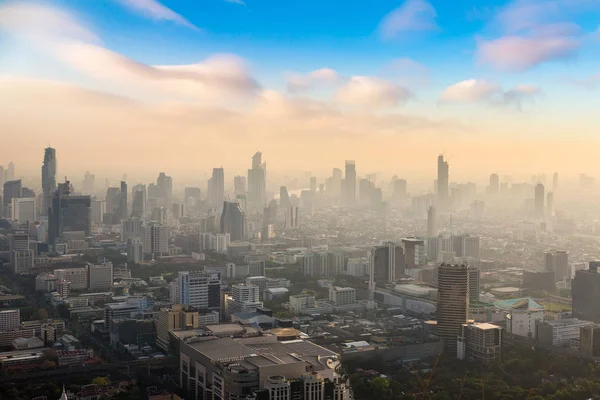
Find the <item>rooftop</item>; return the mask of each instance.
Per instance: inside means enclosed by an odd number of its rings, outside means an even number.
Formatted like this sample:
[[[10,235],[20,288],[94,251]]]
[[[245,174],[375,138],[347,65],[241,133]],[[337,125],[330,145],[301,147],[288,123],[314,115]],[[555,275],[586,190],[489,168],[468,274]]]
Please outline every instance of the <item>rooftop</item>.
[[[504,309],[508,310],[513,308],[518,309],[524,309],[543,310],[544,307],[530,298],[516,298],[518,299],[499,300],[494,303],[498,308]]]

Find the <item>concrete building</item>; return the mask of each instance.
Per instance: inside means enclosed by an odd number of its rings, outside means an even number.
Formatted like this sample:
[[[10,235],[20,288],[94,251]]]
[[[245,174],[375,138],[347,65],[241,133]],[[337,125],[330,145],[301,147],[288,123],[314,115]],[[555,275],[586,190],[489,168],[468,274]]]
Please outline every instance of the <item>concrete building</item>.
[[[129,238],[127,244],[127,260],[129,263],[138,264],[143,261],[144,247],[142,239],[138,237],[133,238]]]
[[[436,192],[439,205],[444,209],[448,207],[449,197],[449,166],[447,161],[444,161],[444,156],[439,154],[437,164],[437,177]]]
[[[44,216],[48,215],[48,211],[51,206],[52,202],[51,200],[57,187],[56,184],[56,177],[57,167],[56,150],[49,147],[44,150],[44,159],[41,173],[42,177],[42,208],[41,206],[40,214]]]
[[[374,278],[375,282],[380,284],[393,283],[399,278],[404,276],[405,260],[404,251],[402,247],[398,246],[393,242],[386,242],[374,248],[371,253],[372,261],[374,272]]]
[[[164,308],[160,310],[157,320],[157,345],[163,350],[168,351],[170,346],[170,339],[169,330],[194,329],[198,328],[199,324],[199,314],[197,310],[189,309],[182,305],[174,305],[169,308]]]
[[[36,276],[35,286],[35,290],[38,291],[48,292],[49,293],[55,291],[56,287],[56,277],[52,274],[43,272]]]
[[[181,304],[189,306],[199,310],[204,313],[209,313],[213,311],[221,313],[221,276],[219,272],[199,271],[193,271],[189,272],[179,272],[176,282],[177,290],[177,298],[176,304]]]
[[[57,282],[61,281],[65,281],[70,282],[72,290],[83,290],[88,288],[88,273],[86,268],[72,268],[68,269],[58,269],[54,270],[54,275],[56,278]]]
[[[536,333],[537,341],[544,344],[559,347],[572,347],[574,342],[579,341],[582,327],[594,326],[594,323],[589,321],[584,321],[574,318],[567,318],[567,319],[548,321],[538,321],[536,325]]]
[[[169,232],[168,227],[163,225],[154,223],[149,225],[144,228],[144,238],[143,242],[145,254],[169,254]]]
[[[401,240],[402,246],[404,250],[405,267],[409,269],[425,264],[426,260],[425,255],[425,242],[420,239],[410,238],[406,238]],[[402,277],[404,274],[397,276],[397,279]]]
[[[295,295],[290,296],[289,300],[290,304],[290,310],[297,314],[302,313],[306,309],[310,309],[315,308],[316,300],[315,295],[303,294]]]
[[[11,331],[20,328],[20,312],[17,308],[12,310],[4,310],[0,311],[0,332],[7,331]]]
[[[11,219],[19,223],[25,223],[29,221],[33,221],[37,220],[36,205],[36,198],[12,198]]]
[[[554,251],[545,253],[544,264],[545,271],[552,271],[554,274],[555,282],[560,282],[568,280],[571,278],[571,272],[569,262],[569,253],[565,251]]]
[[[52,199],[52,206],[49,213],[48,219],[49,225],[48,234],[49,242],[54,245],[57,239],[61,238],[65,232],[83,232],[84,236],[89,236],[91,233],[91,200],[90,196],[76,196],[71,194],[71,186],[69,180],[59,184],[57,189]]]
[[[235,313],[242,312],[254,311],[258,308],[263,307],[263,303],[260,300],[260,289],[258,286],[250,284],[236,284],[232,286],[232,298],[228,300],[228,311],[230,315]]]
[[[248,264],[248,276],[252,277],[255,276],[264,276],[265,274],[265,261],[249,261]]]
[[[342,193],[343,195],[343,201],[345,206],[350,207],[354,206],[356,202],[356,180],[357,178],[355,160],[346,160],[345,165],[345,175],[343,181]]]
[[[285,228],[289,230],[299,228],[299,224],[298,207],[296,206],[291,206],[286,209],[285,224]]]
[[[88,287],[90,291],[104,291],[112,289],[114,276],[113,273],[113,263],[106,261],[100,264],[87,264],[88,274]]]
[[[356,298],[356,289],[349,287],[342,287],[332,286],[329,290],[329,300],[336,306],[342,306],[355,304],[357,303]]]
[[[600,307],[597,306],[600,302],[600,275],[598,269],[600,262],[596,261],[589,263],[589,270],[577,270],[571,285],[571,292],[573,304],[573,317],[589,321],[600,322]]]
[[[229,234],[231,241],[241,241],[246,239],[246,218],[244,213],[241,209],[239,203],[235,202],[224,202],[220,222],[221,234]]]
[[[291,387],[290,382],[283,376],[279,375],[275,375],[267,378],[264,384],[264,388],[268,393],[268,400],[291,400]]]
[[[532,339],[536,339],[536,323],[544,320],[544,307],[528,297],[523,299],[515,299],[497,302],[495,305],[506,313],[506,333]]]
[[[465,359],[473,361],[477,361],[485,364],[489,364],[501,361],[502,341],[502,327],[488,323],[470,323],[461,325],[461,333],[457,342],[457,358],[463,360]]]
[[[588,358],[595,358],[600,357],[600,325],[591,325],[590,326],[580,327],[580,336],[579,349],[581,356]]]
[[[459,265],[441,264],[438,271],[437,332],[444,342],[444,350],[450,354],[455,354],[457,347],[457,338],[460,333],[461,326],[467,322],[469,318],[470,298],[470,287],[469,282],[470,274],[469,267],[464,265]]]
[[[117,320],[121,320],[130,319],[134,313],[140,312],[140,304],[126,302],[124,303],[108,304],[105,309],[105,326],[110,333],[113,321]]]
[[[131,218],[129,219],[125,219],[121,221],[121,241],[126,242],[132,238],[143,238],[144,234],[144,230],[143,221],[140,219]]]
[[[543,183],[538,183],[535,187],[535,193],[534,204],[535,208],[534,210],[536,218],[540,219],[544,219],[545,213],[545,208],[544,204],[545,200],[545,189]]]

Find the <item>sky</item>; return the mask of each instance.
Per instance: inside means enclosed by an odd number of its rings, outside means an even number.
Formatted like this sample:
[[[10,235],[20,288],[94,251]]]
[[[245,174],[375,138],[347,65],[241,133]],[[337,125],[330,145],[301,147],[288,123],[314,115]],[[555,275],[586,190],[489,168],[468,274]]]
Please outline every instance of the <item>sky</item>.
[[[22,173],[38,173],[46,146],[56,147],[60,173],[82,175],[83,171],[130,176],[155,176],[161,170],[173,175],[204,176],[210,168],[223,165],[232,176],[249,167],[252,154],[260,149],[271,170],[284,172],[307,171],[325,177],[347,159],[356,160],[359,176],[374,172],[404,176],[434,176],[439,152],[450,157],[453,176],[470,180],[494,172],[526,176],[558,170],[567,174],[596,173],[600,98],[600,0],[409,0],[405,1],[241,0],[108,0],[0,1],[0,165],[13,161]]]

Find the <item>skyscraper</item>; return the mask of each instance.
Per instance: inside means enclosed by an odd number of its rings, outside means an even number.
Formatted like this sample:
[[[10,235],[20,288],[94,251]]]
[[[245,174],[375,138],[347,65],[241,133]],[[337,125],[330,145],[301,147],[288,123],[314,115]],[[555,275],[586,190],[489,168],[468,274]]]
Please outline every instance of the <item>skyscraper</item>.
[[[398,201],[403,199],[407,197],[407,181],[403,179],[395,179],[393,182],[393,194],[392,196],[395,201]]]
[[[554,214],[554,208],[553,203],[554,197],[553,192],[548,192],[546,198],[546,215],[548,218],[552,218]]]
[[[555,251],[551,252],[545,252],[544,265],[546,271],[550,271],[554,273],[555,282],[559,282],[571,279],[571,270],[568,259],[569,257],[569,253],[565,251]]]
[[[559,177],[558,172],[555,172],[553,175],[553,191],[556,191],[558,187],[559,181]]]
[[[430,206],[428,209],[427,216],[427,236],[428,238],[432,238],[437,236],[436,214],[436,210],[434,206]]]
[[[145,218],[147,214],[147,196],[146,185],[138,184],[133,187],[132,191],[133,195],[132,204],[131,217],[141,219]]]
[[[449,195],[449,166],[447,161],[444,161],[444,156],[439,154],[438,158],[437,179],[437,197],[440,204],[444,207],[448,205]]]
[[[9,181],[15,180],[15,167],[13,162],[12,161],[8,164],[8,168],[6,172],[7,173],[7,177],[6,180]]]
[[[177,304],[181,304],[190,306],[200,311],[205,312],[215,311],[220,313],[221,309],[221,278],[219,272],[205,271],[193,271],[189,272],[179,272],[177,280],[175,281],[178,288],[177,292],[178,298]]]
[[[127,219],[129,217],[128,208],[128,190],[126,181],[121,181],[120,185],[120,189],[118,206],[118,210],[117,212],[119,220]]]
[[[386,242],[381,245],[374,248],[371,253],[374,278],[375,282],[383,284],[386,283],[394,283],[396,279],[404,275],[405,263],[404,251],[402,247],[398,246],[393,242]]]
[[[437,331],[439,336],[443,339],[444,349],[448,354],[456,355],[457,349],[457,339],[460,333],[461,326],[467,322],[469,318],[470,296],[470,276],[469,267],[464,265],[459,265],[441,264],[438,269],[438,290],[437,313]]]
[[[238,202],[224,202],[220,223],[221,233],[226,234],[230,234],[231,241],[240,241],[245,239],[246,229],[246,221],[245,216]]]
[[[291,206],[290,197],[286,186],[281,186],[280,189],[280,201],[279,205],[281,209],[287,209]]]
[[[55,244],[56,240],[62,236],[64,232],[83,232],[85,236],[89,236],[91,232],[91,199],[89,195],[81,196],[71,196],[71,186],[69,180],[63,183],[59,184],[52,199],[52,204],[48,218],[49,224],[48,235],[50,244]]]
[[[82,192],[85,194],[94,195],[95,191],[95,175],[90,173],[89,171],[85,171],[84,178],[82,184]]]
[[[245,195],[247,190],[246,177],[242,176],[235,176],[234,179],[234,193],[236,196],[239,195]]]
[[[490,176],[489,193],[492,194],[497,194],[499,193],[500,183],[498,174],[493,174]]]
[[[345,167],[345,174],[343,184],[343,194],[344,202],[346,206],[351,206],[355,205],[356,199],[356,168],[354,160],[346,160]]]
[[[3,204],[5,208],[11,205],[14,198],[21,198],[22,184],[21,180],[9,180],[4,183],[3,189],[4,187],[3,198]]]
[[[540,183],[538,183],[535,187],[535,197],[534,201],[535,207],[535,214],[536,218],[541,219],[543,219],[545,214],[544,206],[544,202],[545,192],[544,185]]]
[[[224,170],[221,166],[221,168],[213,168],[212,176],[209,181],[208,188],[209,203],[211,207],[219,209],[223,204],[225,195],[224,194]]]
[[[600,323],[600,307],[597,306],[600,302],[600,274],[598,273],[599,261],[591,261],[589,264],[589,270],[580,270],[576,271],[572,284],[571,289],[573,305],[573,317],[589,321]]]
[[[56,190],[56,177],[57,167],[56,150],[49,147],[45,149],[43,165],[42,166],[42,184],[43,198],[41,215],[48,215],[48,210],[51,206],[51,200]]]
[[[12,198],[12,213],[11,218],[19,223],[31,222],[36,220],[36,198]]]
[[[157,179],[157,184],[158,198],[161,206],[168,208],[170,208],[172,199],[172,179],[169,175],[168,177],[164,172],[160,172],[160,173]]]
[[[292,206],[287,208],[286,210],[286,214],[285,225],[286,229],[297,229],[299,226],[298,211],[298,207],[296,206]]]
[[[248,170],[248,202],[251,208],[262,210],[266,201],[266,162],[262,161],[262,152],[257,152],[252,158],[252,168]]]

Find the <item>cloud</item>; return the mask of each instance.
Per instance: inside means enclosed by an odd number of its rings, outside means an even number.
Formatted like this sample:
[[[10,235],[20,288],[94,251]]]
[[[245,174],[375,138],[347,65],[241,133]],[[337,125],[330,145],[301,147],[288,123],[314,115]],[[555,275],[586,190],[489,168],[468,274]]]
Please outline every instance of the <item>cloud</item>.
[[[492,25],[501,31],[500,37],[489,39],[478,39],[476,57],[479,63],[488,65],[501,71],[522,72],[544,63],[571,58],[575,56],[582,44],[582,30],[580,26],[567,21],[568,17],[586,9],[589,5],[587,0],[579,1],[557,0],[518,0],[510,3],[498,12]]]
[[[353,105],[359,105],[375,107],[393,107],[406,102],[411,97],[411,93],[407,89],[388,81],[379,78],[366,76],[353,76],[346,84],[338,89],[335,95],[335,101],[342,104]]]
[[[404,85],[409,86],[413,84],[425,84],[429,82],[430,76],[430,71],[426,66],[410,58],[400,58],[392,61],[382,68],[382,74],[387,77],[391,77],[400,81]]]
[[[541,93],[540,89],[532,85],[526,84],[518,85],[506,91],[503,90],[499,85],[483,80],[472,79],[459,82],[448,87],[440,94],[439,101],[442,104],[485,104],[499,106],[515,106],[520,109],[524,101],[533,99]]]
[[[424,0],[406,0],[402,5],[385,16],[379,26],[379,33],[385,39],[393,38],[402,33],[414,31],[428,31],[438,29],[435,21],[436,17],[436,12],[433,6],[428,2]]]
[[[145,16],[154,20],[161,20],[173,22],[183,26],[197,30],[198,28],[181,15],[179,14],[155,0],[117,0],[122,4],[128,8]]]
[[[288,77],[287,82],[288,90],[292,92],[298,92],[312,89],[318,85],[333,85],[340,82],[344,79],[338,72],[330,68],[320,68],[322,69],[315,70],[307,74],[293,74]]]
[[[224,1],[229,3],[241,5],[246,5],[246,3],[242,0],[226,0]]]
[[[137,93],[141,96],[171,96],[175,99],[198,100],[208,99],[217,100],[233,96],[254,95],[260,86],[251,76],[243,59],[232,55],[216,55],[196,64],[189,65],[155,66],[145,64],[105,48],[99,44],[96,36],[69,14],[56,8],[37,6],[10,6],[0,8],[0,30],[4,30],[14,37],[26,39],[38,49],[57,59],[66,65],[94,79],[110,82],[122,89],[127,89]],[[40,24],[33,25],[29,22],[40,20]]]

